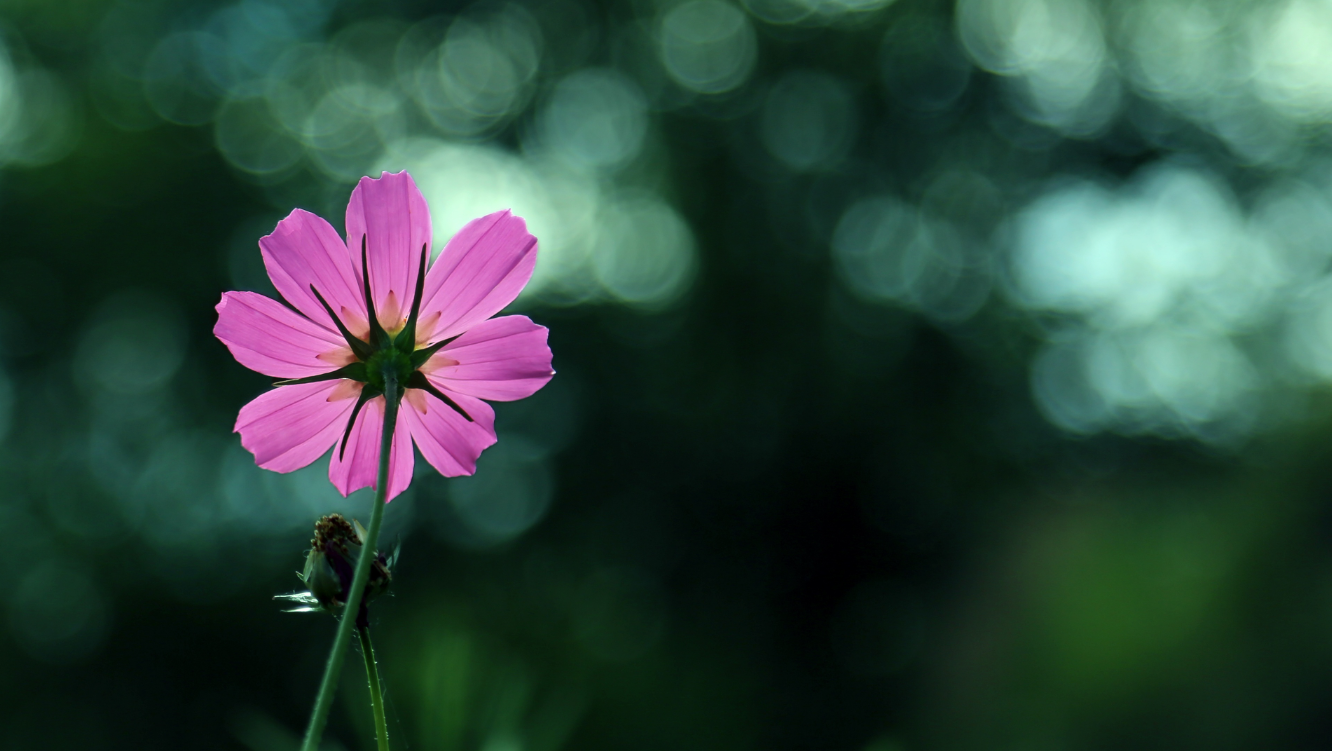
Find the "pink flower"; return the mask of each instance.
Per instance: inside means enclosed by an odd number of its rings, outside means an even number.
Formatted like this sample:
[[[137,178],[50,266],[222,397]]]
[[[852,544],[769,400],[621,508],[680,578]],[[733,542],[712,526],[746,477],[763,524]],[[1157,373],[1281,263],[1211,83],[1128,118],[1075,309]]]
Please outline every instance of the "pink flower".
[[[291,307],[254,292],[225,292],[216,309],[220,317],[213,331],[243,366],[286,381],[242,407],[235,428],[260,467],[284,473],[306,466],[333,447],[329,478],[344,496],[376,482],[385,406],[383,368],[390,367],[405,386],[390,455],[389,500],[407,488],[414,470],[413,441],[427,461],[447,477],[473,474],[480,452],[496,442],[493,410],[485,400],[506,401],[528,397],[553,377],[547,329],[520,315],[491,318],[517,297],[532,276],[538,245],[523,221],[506,210],[472,220],[448,242],[433,265],[429,263],[431,224],[426,202],[408,173],[363,178],[353,191],[346,213],[347,242],[322,218],[297,208],[259,242],[268,275]]]

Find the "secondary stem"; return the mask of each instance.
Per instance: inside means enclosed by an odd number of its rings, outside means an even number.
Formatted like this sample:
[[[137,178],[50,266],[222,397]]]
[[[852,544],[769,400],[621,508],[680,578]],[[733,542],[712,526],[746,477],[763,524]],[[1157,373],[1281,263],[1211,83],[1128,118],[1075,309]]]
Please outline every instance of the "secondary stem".
[[[316,751],[326,724],[353,625],[356,619],[375,554],[386,500],[389,475],[389,462],[400,394],[395,373],[385,373],[385,396],[386,402],[375,496],[369,527],[354,574],[351,586],[311,716],[301,751]]]
[[[367,627],[358,627],[358,632],[365,664],[375,722],[377,745],[379,751],[390,751],[385,714],[382,693],[373,647]]]

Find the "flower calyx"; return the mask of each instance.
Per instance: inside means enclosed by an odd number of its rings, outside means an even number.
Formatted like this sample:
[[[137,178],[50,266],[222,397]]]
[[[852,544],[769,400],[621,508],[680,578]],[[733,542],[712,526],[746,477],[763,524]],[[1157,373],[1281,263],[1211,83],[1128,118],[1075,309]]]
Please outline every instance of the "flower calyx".
[[[437,398],[470,422],[474,419],[453,400],[429,382],[420,368],[443,347],[455,340],[456,336],[417,348],[417,329],[429,255],[429,244],[422,245],[412,306],[404,327],[394,334],[384,329],[376,314],[371,291],[370,268],[368,263],[367,238],[363,235],[361,244],[363,291],[369,325],[368,340],[354,336],[314,285],[309,288],[344,338],[356,361],[330,372],[308,377],[277,381],[274,386],[294,385],[340,379],[347,379],[364,384],[345,430],[339,449],[339,457],[343,456],[356,419],[365,403],[379,396],[392,394],[399,401],[407,388],[420,389]]]

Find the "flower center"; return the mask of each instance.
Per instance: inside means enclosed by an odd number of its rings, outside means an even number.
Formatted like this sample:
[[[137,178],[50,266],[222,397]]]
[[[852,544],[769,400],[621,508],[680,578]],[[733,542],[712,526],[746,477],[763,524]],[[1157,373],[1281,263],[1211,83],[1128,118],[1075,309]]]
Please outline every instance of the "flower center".
[[[416,369],[409,354],[394,346],[390,346],[378,350],[372,354],[365,364],[366,383],[381,393],[385,392],[386,382],[390,374],[394,376],[400,390],[404,388]]]

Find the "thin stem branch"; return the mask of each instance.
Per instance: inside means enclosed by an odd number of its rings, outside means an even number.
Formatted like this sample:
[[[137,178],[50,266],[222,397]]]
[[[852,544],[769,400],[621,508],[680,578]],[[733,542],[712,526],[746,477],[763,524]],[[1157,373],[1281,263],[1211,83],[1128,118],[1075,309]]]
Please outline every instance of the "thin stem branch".
[[[378,751],[390,751],[381,685],[379,678],[374,650],[367,627],[358,627],[358,632],[365,664],[375,722],[376,736]]]
[[[350,637],[350,633],[357,616],[374,557],[386,502],[389,476],[389,462],[400,394],[395,373],[385,373],[385,395],[386,403],[380,451],[377,482],[370,524],[355,571],[352,583],[316,699],[301,751],[316,751],[325,727]]]

